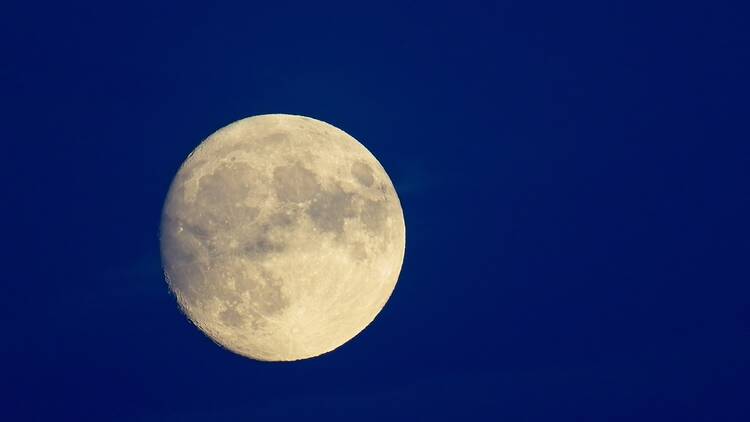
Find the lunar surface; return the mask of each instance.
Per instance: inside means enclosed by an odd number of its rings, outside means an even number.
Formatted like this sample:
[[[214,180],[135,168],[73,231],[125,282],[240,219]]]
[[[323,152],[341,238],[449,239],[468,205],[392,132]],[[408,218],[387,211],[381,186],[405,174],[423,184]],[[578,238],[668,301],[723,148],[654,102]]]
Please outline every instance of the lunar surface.
[[[233,123],[215,132],[193,151],[180,168],[171,185],[163,210],[160,234],[162,258],[167,281],[182,310],[195,325],[217,343],[240,355],[264,361],[290,361],[313,357],[331,351],[354,337],[376,317],[395,288],[405,252],[405,225],[398,196],[385,170],[368,150],[348,134],[324,122],[301,116],[276,114],[251,117]]]

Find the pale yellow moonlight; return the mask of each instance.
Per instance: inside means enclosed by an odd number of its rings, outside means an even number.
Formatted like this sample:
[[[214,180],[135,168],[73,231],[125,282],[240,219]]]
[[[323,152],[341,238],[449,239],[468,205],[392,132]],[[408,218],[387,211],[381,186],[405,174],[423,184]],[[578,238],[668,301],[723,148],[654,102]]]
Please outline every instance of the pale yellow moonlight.
[[[325,122],[301,116],[276,114],[250,117],[233,123],[212,134],[188,156],[173,180],[164,205],[160,233],[162,259],[168,284],[187,317],[215,342],[240,355],[263,361],[290,361],[314,357],[337,348],[358,334],[376,317],[394,290],[403,261],[405,246],[405,224],[399,199],[390,179],[375,157],[353,137]]]

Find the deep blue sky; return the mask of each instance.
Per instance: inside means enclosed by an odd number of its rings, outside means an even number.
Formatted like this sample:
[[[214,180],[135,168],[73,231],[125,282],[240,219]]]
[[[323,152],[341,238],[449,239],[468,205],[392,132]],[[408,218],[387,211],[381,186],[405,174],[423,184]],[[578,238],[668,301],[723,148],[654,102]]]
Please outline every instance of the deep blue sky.
[[[750,146],[749,115],[750,35],[745,8],[719,2],[667,6],[655,1],[483,1],[479,2],[241,2],[218,5],[147,2],[46,2],[5,5],[0,13],[0,102],[3,134],[4,226],[0,356],[0,419],[95,421],[383,420],[556,421],[750,421]],[[355,136],[382,161],[400,194],[407,224],[407,253],[400,281],[388,305],[368,329],[332,354],[293,364],[267,364],[244,359],[215,346],[181,315],[162,278],[157,235],[161,206],[172,176],[188,153],[211,132],[239,118],[266,113],[302,114],[330,122]]]

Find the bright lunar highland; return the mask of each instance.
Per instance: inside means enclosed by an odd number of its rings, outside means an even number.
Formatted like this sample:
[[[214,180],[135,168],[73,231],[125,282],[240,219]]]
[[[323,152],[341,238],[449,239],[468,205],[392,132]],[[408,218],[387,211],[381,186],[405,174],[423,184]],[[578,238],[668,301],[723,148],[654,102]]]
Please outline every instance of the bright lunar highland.
[[[160,234],[162,261],[169,286],[187,317],[215,342],[240,355],[263,361],[291,361],[317,356],[339,347],[363,330],[384,307],[397,282],[405,251],[405,225],[399,198],[387,174],[373,155],[354,138],[327,123],[301,116],[277,114],[250,117],[233,123],[215,132],[193,151],[180,168],[171,185],[163,209]]]

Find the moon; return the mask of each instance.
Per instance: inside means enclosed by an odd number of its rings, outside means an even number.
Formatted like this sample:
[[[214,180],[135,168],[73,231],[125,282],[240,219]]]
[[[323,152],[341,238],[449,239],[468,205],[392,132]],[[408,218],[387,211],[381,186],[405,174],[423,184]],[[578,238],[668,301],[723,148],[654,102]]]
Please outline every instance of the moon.
[[[376,158],[354,138],[328,123],[302,116],[271,113],[239,120],[213,133],[189,155],[173,179],[163,207],[160,229],[160,246],[166,281],[188,319],[216,343],[242,356],[263,361],[292,361],[314,357],[336,349],[362,331],[379,313],[395,289],[405,253],[405,224],[400,202],[391,180]]]

